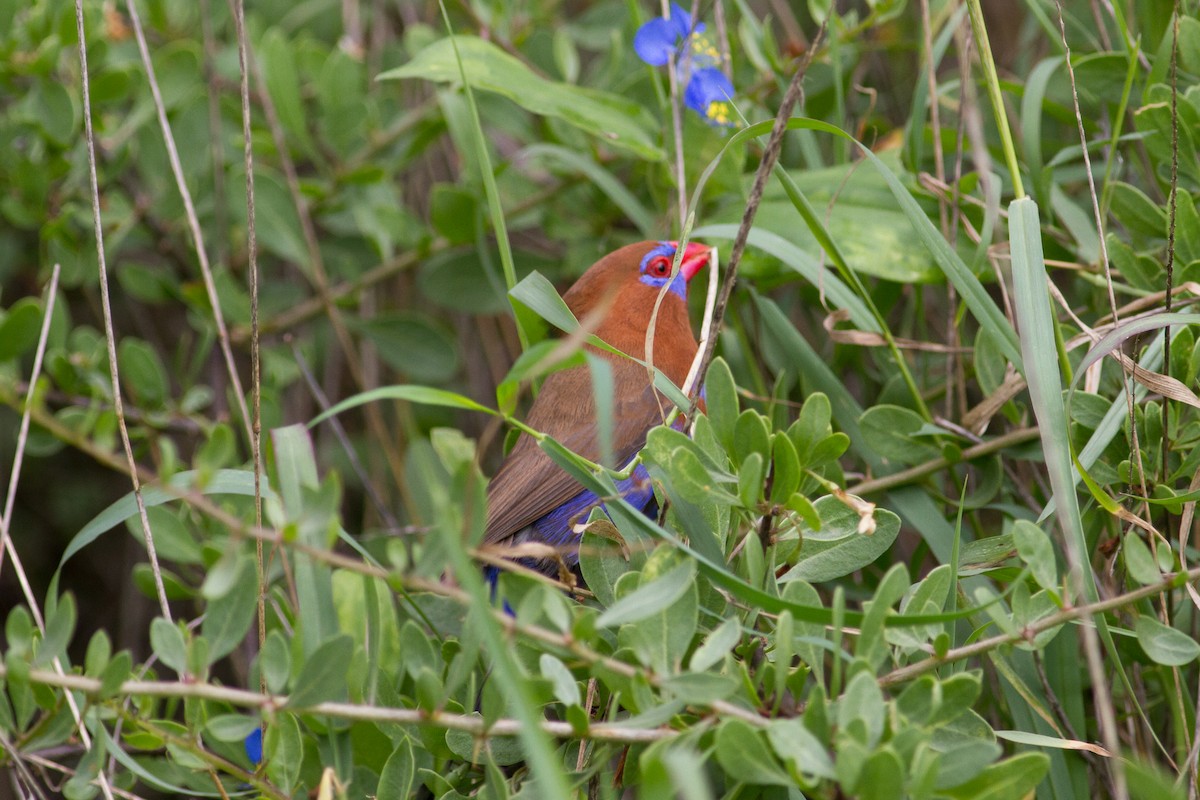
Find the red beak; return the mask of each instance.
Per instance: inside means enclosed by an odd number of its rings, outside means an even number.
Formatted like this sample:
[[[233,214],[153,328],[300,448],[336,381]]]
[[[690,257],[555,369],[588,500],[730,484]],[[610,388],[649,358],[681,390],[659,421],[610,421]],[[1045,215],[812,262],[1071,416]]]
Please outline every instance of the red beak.
[[[690,281],[710,260],[713,248],[696,242],[689,242],[684,252],[680,270],[686,281]]]

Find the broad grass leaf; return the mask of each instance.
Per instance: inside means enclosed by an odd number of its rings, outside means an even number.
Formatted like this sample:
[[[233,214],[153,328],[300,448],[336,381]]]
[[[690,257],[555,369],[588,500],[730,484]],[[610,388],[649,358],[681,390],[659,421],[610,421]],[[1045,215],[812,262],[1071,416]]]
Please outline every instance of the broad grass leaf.
[[[496,45],[474,36],[459,35],[451,42],[450,38],[439,39],[417,54],[406,65],[381,73],[379,80],[421,78],[441,83],[460,84],[463,71],[472,88],[501,94],[532,113],[560,119],[597,137],[607,145],[625,150],[641,158],[653,161],[663,160],[664,155],[650,134],[651,122],[644,107],[618,95],[549,80],[537,75],[519,60]],[[462,73],[454,52],[455,42],[462,60]]]
[[[148,508],[176,499],[177,495],[194,490],[206,495],[227,494],[254,496],[254,477],[252,472],[240,470],[222,470],[215,472],[207,482],[198,487],[200,474],[197,470],[177,473],[167,482],[173,491],[151,486],[142,488],[143,501]],[[103,510],[90,521],[72,538],[60,560],[59,568],[80,550],[123,521],[137,514],[136,497],[129,493]],[[265,476],[261,485],[264,499],[274,496],[269,483]]]
[[[160,506],[153,506],[146,509],[157,555],[160,559],[185,564],[201,564],[203,560],[203,552],[201,546],[175,511]],[[126,522],[126,527],[139,542],[144,541],[140,520],[131,516]]]
[[[912,225],[906,213],[897,207],[894,196],[879,171],[860,168],[858,164],[844,164],[816,170],[792,170],[787,173],[813,206],[824,213],[826,230],[851,268],[861,275],[869,275],[900,283],[934,283],[945,279],[919,239],[912,235]],[[767,189],[755,219],[755,227],[783,237],[815,259],[822,257],[822,248],[814,235],[797,217],[797,211],[776,182],[772,182]],[[879,155],[881,163],[896,174],[904,172],[896,150]],[[741,209],[738,205],[734,218],[727,216],[722,222],[740,221]],[[863,219],[871,219],[871,225],[863,225]]]
[[[383,387],[358,394],[344,400],[316,417],[309,423],[310,427],[342,412],[368,403],[383,400],[399,400],[437,406],[463,409],[495,414],[493,410],[455,392],[429,387],[414,385],[396,385]]]

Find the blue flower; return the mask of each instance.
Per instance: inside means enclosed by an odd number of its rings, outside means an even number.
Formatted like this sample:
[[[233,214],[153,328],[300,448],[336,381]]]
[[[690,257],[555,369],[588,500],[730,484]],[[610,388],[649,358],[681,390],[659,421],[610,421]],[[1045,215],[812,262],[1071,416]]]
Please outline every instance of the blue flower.
[[[635,52],[644,62],[653,66],[661,66],[667,64],[674,56],[682,40],[686,39],[692,34],[691,15],[678,5],[673,3],[669,18],[656,17],[642,25],[635,36],[634,45]],[[705,29],[702,23],[696,31],[701,32]]]
[[[729,126],[735,124],[731,115],[731,99],[734,90],[731,82],[720,69],[713,67],[707,67],[693,71],[683,97],[685,105],[700,114],[711,125]]]
[[[728,126],[733,124],[731,100],[734,90],[731,82],[719,68],[720,54],[704,34],[705,26],[700,22],[693,27],[690,15],[676,3],[672,3],[670,16],[666,18],[657,17],[642,25],[635,36],[634,49],[641,60],[653,66],[674,65],[681,83],[685,84],[684,104],[699,114],[711,125]]]
[[[260,727],[255,729],[244,739],[244,750],[250,762],[257,766],[263,759],[263,729]]]

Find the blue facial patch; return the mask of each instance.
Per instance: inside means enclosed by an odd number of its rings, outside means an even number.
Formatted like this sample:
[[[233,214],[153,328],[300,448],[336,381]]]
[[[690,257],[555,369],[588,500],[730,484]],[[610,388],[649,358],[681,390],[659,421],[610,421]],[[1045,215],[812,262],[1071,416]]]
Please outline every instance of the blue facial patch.
[[[640,274],[639,281],[658,290],[669,280],[669,275],[665,277],[660,277],[650,274],[650,265],[656,258],[663,257],[673,264],[677,246],[670,242],[659,242],[658,246],[649,251],[643,258],[640,265]],[[681,298],[686,300],[686,294],[687,282],[681,271],[670,284],[670,290]]]

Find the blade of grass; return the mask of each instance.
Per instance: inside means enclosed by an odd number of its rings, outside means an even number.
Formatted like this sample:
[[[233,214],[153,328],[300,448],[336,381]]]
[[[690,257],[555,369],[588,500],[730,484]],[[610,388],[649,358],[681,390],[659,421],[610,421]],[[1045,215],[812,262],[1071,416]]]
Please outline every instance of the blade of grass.
[[[1009,221],[1015,308],[1021,331],[1021,345],[1031,402],[1039,423],[1046,466],[1056,503],[1056,514],[1063,536],[1063,545],[1076,595],[1091,604],[1100,598],[1091,566],[1075,488],[1066,415],[1062,397],[1062,382],[1054,351],[1044,344],[1054,340],[1054,322],[1046,286],[1047,277],[1040,237],[1040,220],[1036,203],[1027,198],[1018,198],[1009,205]],[[1081,633],[1091,679],[1094,706],[1099,717],[1099,728],[1106,747],[1115,755],[1121,752],[1116,720],[1097,631],[1105,638],[1109,657],[1124,677],[1103,616],[1098,614],[1093,617],[1096,627],[1084,626]],[[1125,796],[1124,776],[1118,757],[1111,760],[1112,774],[1118,796]]]
[[[490,218],[496,238],[507,290],[511,291],[516,284],[515,267],[507,227],[479,113],[470,82],[467,78],[464,66],[445,3],[439,0],[439,5],[447,32],[454,50],[472,123],[472,135],[487,200]],[[531,342],[527,311],[517,303],[512,303],[522,351],[527,350]]]

